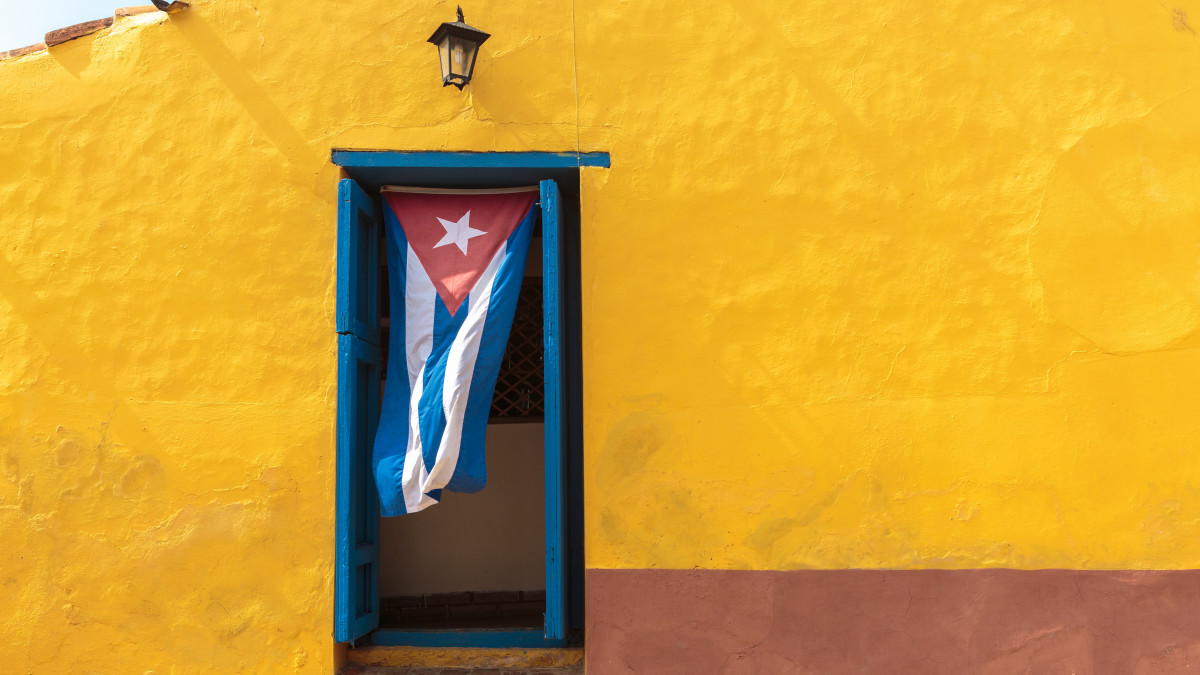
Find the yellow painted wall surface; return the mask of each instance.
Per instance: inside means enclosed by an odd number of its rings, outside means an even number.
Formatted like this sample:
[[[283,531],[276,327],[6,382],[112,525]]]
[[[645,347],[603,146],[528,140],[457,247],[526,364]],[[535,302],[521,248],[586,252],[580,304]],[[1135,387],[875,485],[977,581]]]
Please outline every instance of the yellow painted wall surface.
[[[1198,567],[1200,559],[1200,460],[1196,452],[1200,330],[1200,38],[1200,3],[867,2],[659,3],[538,0],[465,6],[468,21],[492,33],[467,91],[439,88],[428,33],[454,13],[449,3],[197,0],[184,13],[121,18],[111,29],[0,65],[0,661],[23,672],[329,672],[332,667],[333,458],[336,370],[333,324],[336,178],[329,149],[610,151],[614,168],[583,171],[586,553],[589,567],[839,568],[844,567]]]
[[[576,136],[568,3],[532,2],[468,10],[470,19],[496,33],[478,67],[490,73],[468,95],[439,87],[434,47],[423,42],[440,21],[454,19],[454,4],[195,0],[188,11],[119,19],[112,29],[0,65],[0,594],[0,673],[331,673],[333,666],[334,435],[337,349],[334,328],[337,169],[329,163],[331,146],[420,149],[574,149]]]
[[[734,568],[975,567],[1190,568],[1200,566],[1200,393],[1200,136],[1198,4],[818,2],[750,9],[746,3],[711,3],[665,14],[659,7],[597,4],[577,13],[583,144],[613,150],[613,171],[589,171],[584,181],[587,560],[594,567]],[[659,40],[674,46],[643,77],[629,78],[647,55],[635,46]],[[620,50],[602,36],[621,35]]]

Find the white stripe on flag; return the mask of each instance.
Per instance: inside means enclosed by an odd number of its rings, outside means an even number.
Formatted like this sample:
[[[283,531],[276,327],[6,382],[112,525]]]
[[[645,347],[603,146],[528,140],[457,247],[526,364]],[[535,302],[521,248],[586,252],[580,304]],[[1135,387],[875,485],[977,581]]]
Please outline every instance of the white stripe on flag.
[[[426,494],[425,486],[428,482],[428,474],[425,467],[420,436],[419,409],[417,404],[423,392],[424,368],[422,368],[416,380],[416,385],[412,392],[409,414],[409,440],[404,462],[402,486],[406,512],[411,513],[419,511],[437,502]]]
[[[423,391],[424,369],[432,348],[435,303],[438,296],[432,283],[410,244],[407,249],[405,303],[405,340],[406,358],[410,387],[408,443],[405,456],[402,489],[407,512],[417,512],[437,502],[425,494],[428,474],[425,468],[420,432],[418,404]]]
[[[409,379],[411,391],[432,350],[435,304],[438,296],[432,282],[410,244],[407,249],[405,298],[405,344]]]
[[[430,473],[426,491],[442,488],[450,481],[458,461],[463,424],[478,352],[485,325],[496,275],[504,260],[507,248],[506,241],[500,247],[481,277],[468,296],[468,314],[452,343],[448,354],[443,392],[443,404],[446,421],[446,426],[439,445],[434,467]]]

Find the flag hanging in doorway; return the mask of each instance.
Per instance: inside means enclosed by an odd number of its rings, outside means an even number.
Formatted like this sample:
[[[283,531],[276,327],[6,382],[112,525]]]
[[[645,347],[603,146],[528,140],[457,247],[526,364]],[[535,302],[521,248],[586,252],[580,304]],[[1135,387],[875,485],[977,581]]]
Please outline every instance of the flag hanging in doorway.
[[[390,301],[390,332],[387,377],[372,463],[384,517],[419,511],[440,501],[441,491],[476,492],[486,483],[484,440],[492,396],[514,315],[534,225],[538,187],[473,191],[385,187],[383,191]]]

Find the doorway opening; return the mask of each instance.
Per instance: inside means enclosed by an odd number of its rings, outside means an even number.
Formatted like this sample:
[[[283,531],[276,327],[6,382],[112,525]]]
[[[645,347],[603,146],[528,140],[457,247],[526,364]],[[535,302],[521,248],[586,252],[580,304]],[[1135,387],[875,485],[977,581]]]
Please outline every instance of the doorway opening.
[[[535,629],[542,628],[546,605],[544,513],[544,411],[542,238],[540,220],[535,227],[513,322],[492,401],[485,443],[488,478],[486,488],[474,494],[444,493],[439,504],[419,512],[381,520],[379,531],[380,561],[379,565],[380,629],[423,630]],[[382,368],[385,385],[390,325],[386,260],[380,270]]]
[[[582,644],[583,604],[582,388],[580,298],[580,167],[609,167],[607,153],[422,153],[334,150],[332,161],[346,172],[339,190],[338,269],[338,322],[337,525],[334,634],[338,641],[384,645],[440,647],[557,647]],[[431,188],[484,189],[539,185],[540,238],[533,241],[526,270],[526,285],[541,285],[543,410],[540,422],[537,414],[536,363],[516,352],[517,327],[512,333],[487,432],[488,486],[477,494],[444,493],[441,505],[381,522],[378,499],[370,472],[370,451],[378,422],[387,342],[379,308],[386,308],[386,270],[382,270],[380,191],[383,184]],[[535,298],[523,291],[526,311],[537,315]]]

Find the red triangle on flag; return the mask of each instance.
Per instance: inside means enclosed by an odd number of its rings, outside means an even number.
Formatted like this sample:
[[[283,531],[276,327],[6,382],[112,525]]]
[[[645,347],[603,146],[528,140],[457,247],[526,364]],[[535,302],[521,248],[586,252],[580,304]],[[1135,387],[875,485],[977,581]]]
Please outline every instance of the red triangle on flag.
[[[411,247],[452,316],[456,313],[499,249],[527,214],[537,195],[537,187],[489,191],[453,191],[447,190],[419,192],[417,188],[385,189],[383,195],[386,204],[397,218]]]

